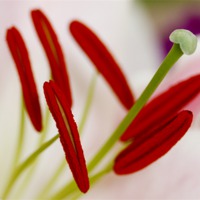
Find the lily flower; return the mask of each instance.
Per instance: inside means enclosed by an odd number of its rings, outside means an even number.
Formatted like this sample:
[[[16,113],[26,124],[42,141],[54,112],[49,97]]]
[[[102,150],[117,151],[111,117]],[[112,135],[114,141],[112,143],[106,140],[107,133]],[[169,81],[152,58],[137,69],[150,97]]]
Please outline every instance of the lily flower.
[[[7,30],[6,39],[11,53],[15,63],[19,76],[21,83],[26,108],[32,123],[34,127],[37,131],[41,131],[42,127],[42,121],[41,110],[39,101],[38,94],[35,82],[31,68],[28,52],[22,37],[20,33],[15,27],[11,27],[11,28]]]
[[[55,177],[59,172],[53,168],[61,167],[57,164],[64,160],[60,146],[52,144],[59,136],[69,164],[77,184],[84,193],[88,189],[89,182],[85,175],[85,168],[78,160],[85,157],[79,156],[75,141],[70,135],[71,130],[69,124],[73,127],[74,120],[66,117],[72,115],[66,93],[63,89],[62,81],[56,79],[52,72],[55,83],[47,83],[46,95],[49,100],[50,109],[54,114],[60,133],[55,135],[57,128],[49,121],[48,135],[53,137],[48,140],[39,148],[34,147],[38,137],[24,141],[23,154],[19,164],[20,176],[24,174],[21,182],[9,180],[9,175],[13,173],[15,179],[16,175],[10,168],[10,160],[5,158],[4,151],[9,159],[13,159],[13,147],[16,143],[12,134],[4,134],[5,130],[14,133],[16,129],[14,123],[16,119],[10,116],[11,111],[13,116],[17,111],[18,101],[10,101],[19,93],[14,93],[13,80],[4,79],[6,71],[10,77],[9,66],[10,58],[6,59],[7,52],[3,42],[0,48],[4,59],[0,59],[2,70],[2,82],[7,95],[1,94],[1,105],[2,113],[1,126],[0,157],[2,165],[0,167],[0,199],[61,199],[63,198],[52,198],[52,191],[61,191],[59,186],[63,185],[63,191],[70,194],[62,199],[77,198],[79,192],[76,188],[76,183],[67,184],[70,177],[63,176]],[[99,28],[99,32],[103,34],[105,38],[110,38],[111,46],[111,52],[117,52],[127,72],[127,76],[133,86],[137,88],[136,92],[140,93],[142,88],[147,85],[155,70],[160,58],[157,53],[162,51],[156,45],[159,39],[155,32],[155,26],[149,26],[149,17],[139,10],[136,4],[125,1],[98,3],[81,3],[60,1],[60,2],[42,2],[36,4],[50,12],[62,25],[75,18],[79,18]],[[199,129],[194,122],[192,128],[169,153],[153,164],[141,171],[127,176],[117,176],[112,172],[108,174],[103,165],[98,167],[95,171],[91,173],[90,188],[98,177],[102,175],[102,180],[80,199],[166,199],[199,198],[200,194],[198,184],[200,180],[196,173],[200,165],[199,155]],[[102,144],[106,144],[105,140],[122,119],[126,111],[113,101],[113,95],[105,87],[104,93],[98,92],[91,105],[96,105],[90,111],[85,132],[92,132],[97,134],[85,135],[86,148],[83,153],[90,157],[97,152]],[[21,28],[28,27],[23,30],[27,37],[31,55],[38,66],[45,61],[40,55],[36,40],[28,23],[27,14],[34,4],[27,1],[27,3],[22,2],[12,3],[12,7],[8,2],[1,6],[1,30],[5,30],[9,23],[18,24]],[[83,116],[79,111],[84,107],[83,100],[87,85],[87,78],[91,70],[86,66],[81,73],[81,78],[78,67],[73,69],[78,73],[71,74],[75,84],[80,92],[77,92],[76,105],[75,110],[77,118]],[[51,55],[51,61],[55,64],[60,54],[54,50],[58,50],[56,44],[59,40],[53,40],[53,35],[47,23],[42,23],[43,40],[48,40],[44,48],[47,55]],[[36,158],[45,153],[39,163],[41,168],[34,175],[26,177],[25,170],[30,169]],[[72,55],[71,60],[73,64],[88,65],[94,64],[86,61],[80,50],[80,54]],[[137,141],[141,149],[141,140],[148,142],[152,136],[152,132],[148,132],[148,136],[144,135],[133,136],[135,145]],[[47,68],[39,68],[40,75],[47,74]],[[154,131],[159,135],[166,124]],[[62,93],[64,104],[59,99],[57,93]],[[16,11],[20,4],[22,9],[13,15],[11,11]],[[56,67],[56,72],[60,77],[60,68]],[[68,32],[63,32],[63,38],[68,36]],[[145,117],[153,117],[154,111]],[[182,63],[178,62],[175,68],[179,65],[182,70]],[[27,185],[25,192],[19,190]],[[187,68],[191,69],[192,63],[188,63]],[[52,84],[56,84],[59,89],[54,89]],[[6,191],[8,198],[1,196]],[[46,149],[52,145],[53,151],[49,152],[50,149]],[[73,53],[73,45],[68,47]],[[67,111],[62,112],[63,108],[67,106]],[[156,121],[156,124],[163,121],[167,116],[162,120]],[[53,162],[49,166],[49,161],[53,158]],[[111,77],[115,74],[112,69]],[[167,140],[160,139],[166,144]],[[153,150],[149,148],[151,156]],[[172,69],[170,76],[174,74]],[[147,156],[141,157],[146,160]],[[6,106],[2,104],[5,100]],[[70,190],[74,187],[75,191]],[[177,114],[178,110],[173,117]]]
[[[112,55],[111,54],[107,48],[94,32],[85,25],[82,23],[78,21],[72,21],[70,25],[70,30],[74,38],[83,50],[91,60],[97,69],[102,75],[108,83],[112,89],[126,109],[130,109],[134,102],[134,98],[130,88],[126,79],[122,71]]]
[[[42,44],[49,62],[51,69],[52,75],[54,80],[64,92],[66,94],[68,103],[69,103],[70,107],[72,106],[72,99],[69,81],[68,74],[66,69],[66,65],[62,50],[60,45],[56,34],[51,24],[47,18],[42,11],[38,10],[34,10],[31,12],[31,16],[36,30],[39,38]]]
[[[192,113],[189,111],[182,111],[176,116],[172,119],[167,122],[166,124],[159,128],[159,130],[154,131],[150,134],[147,132],[146,138],[141,140],[136,140],[131,143],[128,147],[119,154],[115,160],[114,171],[118,174],[127,174],[135,172],[142,169],[158,159],[169,151],[184,135],[187,131],[191,124],[192,120]]]
[[[59,131],[60,136],[60,140],[62,144],[66,157],[66,159],[73,174],[75,180],[80,190],[84,193],[88,191],[89,187],[89,181],[86,166],[85,160],[79,137],[79,132],[78,134],[77,126],[74,120],[69,106],[66,100],[66,96],[64,95],[63,91],[59,89],[57,85],[52,81],[48,82],[50,83],[46,82],[44,84],[44,92],[48,106],[56,122],[57,127]]]
[[[158,129],[164,124],[172,117],[176,115],[181,109],[192,101],[198,95],[200,91],[199,87],[200,83],[200,75],[196,75],[179,83],[171,87],[167,90],[151,100],[141,111],[133,121],[121,137],[121,141],[126,141],[135,137],[140,137],[145,136],[146,132],[152,131],[153,130]]]

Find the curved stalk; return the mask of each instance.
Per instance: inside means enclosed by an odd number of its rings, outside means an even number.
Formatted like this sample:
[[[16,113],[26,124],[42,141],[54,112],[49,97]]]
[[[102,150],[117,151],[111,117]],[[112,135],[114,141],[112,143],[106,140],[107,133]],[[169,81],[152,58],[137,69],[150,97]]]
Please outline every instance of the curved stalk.
[[[27,158],[23,163],[18,166],[12,174],[12,175],[5,188],[2,199],[6,199],[8,195],[14,184],[19,177],[23,171],[33,164],[33,163],[38,156],[42,154],[41,153],[54,143],[59,137],[59,134],[58,134],[51,139],[45,143],[36,151]]]
[[[37,167],[38,161],[39,160],[36,160],[26,176],[22,184],[21,183],[19,190],[18,188],[18,193],[16,194],[16,198],[20,199],[20,197],[25,189],[27,188],[32,177]],[[37,148],[38,148],[42,145],[46,138],[48,129],[48,124],[50,117],[50,113],[48,107],[46,107],[45,118],[43,126],[44,127],[41,134],[39,139],[38,141]]]

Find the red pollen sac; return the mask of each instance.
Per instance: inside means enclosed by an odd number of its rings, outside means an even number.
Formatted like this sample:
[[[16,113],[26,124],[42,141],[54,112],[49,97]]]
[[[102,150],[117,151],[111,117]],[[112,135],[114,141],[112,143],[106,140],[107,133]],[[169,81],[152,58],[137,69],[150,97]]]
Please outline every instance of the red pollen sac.
[[[177,114],[180,110],[194,99],[200,92],[200,75],[196,75],[173,86],[163,93],[153,99],[144,107],[143,108],[137,116],[132,122],[123,134],[120,139],[123,141],[126,141],[132,139],[136,137],[140,137],[147,132],[148,132],[152,131],[166,123],[169,119]]]
[[[140,140],[135,139],[129,146],[118,155],[115,161],[114,168],[115,172],[120,175],[133,173],[144,168],[158,159],[169,151],[184,135],[190,127],[192,120],[192,113],[189,111],[182,111],[176,116],[165,124],[165,125],[154,133],[149,137],[144,140]]]
[[[15,27],[11,28],[7,30],[6,38],[8,45],[9,48],[15,63],[19,76],[23,93],[26,108],[29,116],[34,127],[37,131],[41,131],[42,127],[42,120],[41,111],[38,94],[36,86],[31,68],[28,52],[22,37],[19,32]]]
[[[60,45],[56,34],[52,26],[46,16],[39,10],[32,10],[31,15],[36,31],[45,51],[47,57],[50,65],[52,75],[54,80],[63,91],[66,96],[67,96],[67,101],[71,108],[72,105],[72,97],[70,87],[69,79],[66,67],[66,65],[62,50]]]
[[[55,82],[51,81],[49,83],[45,81],[43,88],[44,88],[44,92],[47,103],[56,123],[60,136],[60,140],[64,150],[66,158],[75,180],[80,190],[85,193],[88,191],[89,187],[89,180],[84,156],[80,140],[79,135],[76,124],[74,120],[73,115],[69,106],[67,102],[66,101],[66,97],[63,92],[63,91],[59,89]]]
[[[102,75],[108,83],[122,104],[125,108],[130,109],[132,106],[134,102],[134,98],[130,88],[124,75],[119,66],[111,54],[106,47],[93,31],[91,30],[79,21],[73,21],[70,25],[70,30],[73,36],[77,42],[83,50],[91,60],[96,67],[97,69]]]

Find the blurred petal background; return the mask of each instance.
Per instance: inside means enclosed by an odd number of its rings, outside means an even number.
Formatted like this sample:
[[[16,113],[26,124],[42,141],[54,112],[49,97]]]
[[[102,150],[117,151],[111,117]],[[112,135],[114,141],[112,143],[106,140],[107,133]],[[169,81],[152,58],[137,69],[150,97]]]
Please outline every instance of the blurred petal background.
[[[6,29],[14,25],[21,31],[28,48],[33,69],[40,96],[40,101],[45,112],[45,102],[42,87],[44,81],[48,80],[49,74],[48,63],[33,26],[30,16],[30,11],[39,8],[46,14],[56,31],[65,56],[71,83],[74,103],[73,111],[77,124],[80,120],[90,80],[94,72],[92,64],[75,42],[69,33],[68,26],[72,20],[79,19],[92,28],[106,44],[124,71],[136,97],[140,94],[151,78],[166,53],[165,39],[173,29],[186,27],[189,20],[194,17],[199,18],[200,3],[191,1],[127,1],[89,1],[17,1],[10,1],[2,0],[0,4],[0,38],[1,42],[0,49],[0,139],[0,194],[7,178],[12,160],[18,132],[20,105],[20,84],[16,70],[5,40]],[[82,199],[200,199],[200,178],[199,174],[200,164],[200,117],[197,113],[193,126],[186,135],[168,154],[140,172],[126,176],[117,176],[113,173],[106,176],[89,191]],[[126,113],[102,78],[99,77],[94,99],[84,132],[82,142],[87,162],[110,135]],[[57,165],[64,155],[60,143],[57,142],[40,157],[39,165],[30,185],[22,199],[34,199],[34,195],[44,185],[55,170]],[[178,80],[200,72],[200,50],[198,46],[197,52],[191,56],[186,56],[179,61],[158,89],[160,91]],[[39,135],[35,132],[27,117],[26,137],[23,151],[22,160],[34,151]],[[66,170],[53,189],[55,190],[70,180],[71,174],[66,165]],[[48,139],[56,134],[57,130],[51,117]],[[24,174],[17,183],[13,191],[13,197],[17,192],[18,188],[24,177]]]

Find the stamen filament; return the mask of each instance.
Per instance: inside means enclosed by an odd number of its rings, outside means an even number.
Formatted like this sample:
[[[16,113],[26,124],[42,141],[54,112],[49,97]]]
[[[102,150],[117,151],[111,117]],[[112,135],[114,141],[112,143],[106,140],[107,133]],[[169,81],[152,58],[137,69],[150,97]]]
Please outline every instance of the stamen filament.
[[[14,158],[13,167],[13,171],[14,169],[18,163],[21,155],[24,141],[24,137],[25,123],[25,106],[24,102],[23,95],[21,95],[21,100],[20,105],[21,103],[20,115],[20,119],[19,134],[18,140],[15,152],[15,156],[13,156]]]
[[[53,138],[46,142],[36,151],[28,157],[25,161],[20,164],[12,174],[12,175],[5,188],[4,192],[2,196],[2,199],[6,199],[9,194],[9,193],[12,188],[12,187],[23,171],[33,164],[36,158],[50,146],[59,138],[59,134],[53,137]]]
[[[98,76],[98,72],[94,72],[96,73],[94,74],[90,83],[88,92],[87,96],[86,101],[83,112],[81,119],[80,124],[78,128],[79,129],[79,133],[82,134],[84,128],[89,112],[90,108],[92,104],[92,99],[93,101],[94,94],[96,87],[97,80]]]
[[[37,157],[32,167],[29,171],[28,174],[27,174],[25,179],[18,190],[18,192],[16,196],[16,198],[20,199],[21,195],[22,195],[24,190],[28,187],[30,181],[34,174],[37,167],[38,161]],[[42,145],[46,138],[48,131],[48,124],[50,117],[50,113],[48,107],[46,106],[45,116],[44,123],[41,136],[40,137],[38,141],[37,148],[38,148]]]
[[[53,187],[58,179],[61,175],[64,170],[67,166],[67,163],[65,159],[62,159],[62,160],[55,171],[55,172],[51,178],[52,179],[48,180],[48,182],[46,186],[45,186],[39,194],[36,199],[43,199],[45,197],[46,199],[47,194]],[[73,183],[75,185],[76,185],[74,181]]]
[[[15,154],[13,157],[14,159],[13,163],[10,170],[11,172],[10,177],[11,177],[15,170],[17,165],[18,165],[21,155],[24,142],[24,138],[25,122],[25,106],[24,101],[23,94],[21,94],[20,102],[21,106],[20,111],[20,123],[18,136],[18,140],[16,145]]]

